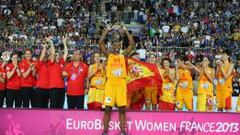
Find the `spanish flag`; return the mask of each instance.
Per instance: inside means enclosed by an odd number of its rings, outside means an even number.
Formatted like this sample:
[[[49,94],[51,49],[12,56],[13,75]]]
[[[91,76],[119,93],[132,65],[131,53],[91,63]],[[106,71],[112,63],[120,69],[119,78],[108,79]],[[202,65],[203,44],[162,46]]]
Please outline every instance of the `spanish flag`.
[[[140,61],[135,59],[129,58],[128,60],[127,58],[127,63],[128,79],[127,77],[128,83],[128,92],[136,91],[144,88],[145,87],[157,86],[158,88],[158,92],[161,97],[162,93],[161,89],[162,85],[162,79],[158,70],[158,68],[156,64],[153,64]]]

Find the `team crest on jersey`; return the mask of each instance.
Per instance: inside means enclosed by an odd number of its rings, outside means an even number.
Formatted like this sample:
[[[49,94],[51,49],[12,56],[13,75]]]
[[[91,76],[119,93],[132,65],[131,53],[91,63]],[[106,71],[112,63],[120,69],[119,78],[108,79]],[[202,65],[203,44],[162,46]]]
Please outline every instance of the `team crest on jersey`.
[[[119,77],[122,75],[122,69],[115,69],[117,70],[113,70],[113,72],[114,76]]]
[[[111,97],[106,97],[105,102],[107,103],[111,103]]]
[[[95,83],[95,84],[100,85],[102,84],[102,80],[98,79],[100,80],[96,80]]]
[[[180,107],[178,106],[180,106],[180,102],[176,102],[176,106]]]

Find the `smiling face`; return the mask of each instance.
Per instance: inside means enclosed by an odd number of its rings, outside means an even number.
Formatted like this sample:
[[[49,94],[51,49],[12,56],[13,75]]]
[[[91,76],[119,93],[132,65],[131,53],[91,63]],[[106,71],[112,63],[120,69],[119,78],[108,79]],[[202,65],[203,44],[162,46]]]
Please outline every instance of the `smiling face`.
[[[27,60],[30,60],[32,57],[32,52],[30,50],[26,50],[24,55]]]
[[[150,54],[152,55],[149,55],[149,62],[151,63],[155,63],[156,61],[156,56],[154,54]]]

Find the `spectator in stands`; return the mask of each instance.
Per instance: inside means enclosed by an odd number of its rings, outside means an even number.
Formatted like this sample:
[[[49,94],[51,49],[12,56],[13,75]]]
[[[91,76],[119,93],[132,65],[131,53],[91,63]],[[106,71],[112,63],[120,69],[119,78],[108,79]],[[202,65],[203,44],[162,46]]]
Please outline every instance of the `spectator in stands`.
[[[140,43],[140,47],[139,50],[138,48],[136,52],[138,53],[141,61],[146,61],[147,56],[147,52],[146,48],[142,43],[141,41]]]

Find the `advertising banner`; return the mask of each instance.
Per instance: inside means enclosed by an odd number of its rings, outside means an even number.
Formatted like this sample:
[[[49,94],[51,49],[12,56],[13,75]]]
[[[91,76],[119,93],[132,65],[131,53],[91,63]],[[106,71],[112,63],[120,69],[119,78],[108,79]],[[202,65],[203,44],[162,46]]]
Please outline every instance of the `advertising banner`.
[[[30,109],[32,110],[18,109],[0,109],[0,117],[1,121],[0,130],[0,135],[101,135],[103,127],[103,120],[102,122],[103,115],[103,111],[90,111],[68,110],[38,110]],[[182,134],[187,135],[224,134],[222,135],[231,134],[240,135],[240,113],[208,113],[186,112],[127,112],[126,115],[127,115],[126,130],[129,135],[154,135],[165,134],[172,135],[180,135]],[[120,124],[118,116],[118,112],[112,112],[112,116],[111,120],[109,124],[109,135],[120,135]]]

